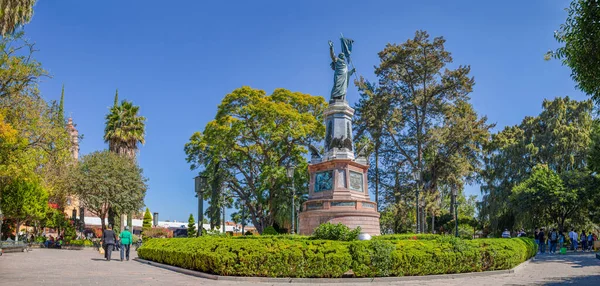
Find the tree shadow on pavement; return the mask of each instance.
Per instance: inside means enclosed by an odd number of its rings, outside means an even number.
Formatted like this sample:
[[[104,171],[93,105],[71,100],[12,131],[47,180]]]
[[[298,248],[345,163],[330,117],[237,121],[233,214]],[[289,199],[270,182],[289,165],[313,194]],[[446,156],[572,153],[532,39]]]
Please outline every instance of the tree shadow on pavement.
[[[552,281],[544,282],[543,286],[544,285],[551,286],[563,285],[567,284],[574,285],[593,285],[595,286],[600,285],[600,274],[596,274],[598,275],[593,275],[574,277],[558,278],[554,279],[552,279],[556,281]]]
[[[583,254],[557,255],[537,255],[531,263],[548,263],[546,262],[562,263],[569,267],[576,268],[581,268],[599,266],[600,264],[600,260],[595,258],[594,254],[590,253],[581,253]]]

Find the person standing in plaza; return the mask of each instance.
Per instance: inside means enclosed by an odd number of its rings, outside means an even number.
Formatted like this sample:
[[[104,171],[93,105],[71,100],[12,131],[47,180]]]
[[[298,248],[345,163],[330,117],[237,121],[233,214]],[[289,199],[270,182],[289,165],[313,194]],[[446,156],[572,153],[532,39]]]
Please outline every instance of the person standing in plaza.
[[[582,252],[585,252],[587,249],[587,236],[585,232],[586,231],[582,231],[582,232],[580,236],[582,249]]]
[[[549,236],[550,244],[550,253],[555,255],[556,251],[558,239],[558,235],[559,236],[556,230],[557,229],[553,229]]]
[[[121,244],[120,253],[120,258],[122,262],[124,259],[124,253],[125,251],[126,260],[129,261],[130,247],[132,243],[132,235],[130,231],[129,230],[129,226],[125,226],[125,231],[121,232],[119,236]]]
[[[544,230],[545,229],[541,228],[538,234],[539,244],[540,253],[543,254],[545,253],[546,242],[545,241],[545,235]]]
[[[569,237],[571,241],[571,246],[574,252],[577,252],[578,242],[578,235],[577,233],[573,228],[569,234]]]
[[[111,259],[111,254],[114,246],[116,242],[116,236],[110,225],[109,225],[106,230],[103,231],[102,238],[103,246],[105,250],[105,257],[109,262]]]
[[[539,230],[536,228],[534,231],[534,241],[537,246],[538,244],[538,254],[540,253],[541,249],[539,246],[540,245],[539,240]]]

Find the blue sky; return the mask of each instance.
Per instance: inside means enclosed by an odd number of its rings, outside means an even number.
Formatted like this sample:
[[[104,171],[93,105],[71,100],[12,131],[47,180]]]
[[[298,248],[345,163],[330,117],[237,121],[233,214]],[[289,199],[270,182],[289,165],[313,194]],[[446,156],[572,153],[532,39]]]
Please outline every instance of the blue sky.
[[[401,43],[412,37],[417,29],[427,30],[431,36],[445,36],[447,50],[453,54],[454,62],[450,67],[470,65],[476,84],[471,96],[475,109],[497,125],[497,130],[520,122],[525,115],[538,115],[543,99],[567,95],[577,99],[586,99],[569,78],[570,70],[556,61],[543,61],[543,53],[558,46],[552,34],[565,19],[568,1],[318,1],[174,1],[168,4],[164,1],[38,1],[33,19],[25,28],[26,36],[35,42],[39,51],[36,57],[53,76],[42,80],[40,88],[45,99],[56,100],[60,97],[61,84],[65,85],[65,110],[74,120],[84,138],[81,144],[81,154],[108,148],[103,141],[104,119],[118,87],[121,99],[128,99],[141,107],[141,114],[147,117],[147,143],[140,149],[139,162],[150,182],[145,202],[152,212],[159,212],[161,219],[184,220],[197,209],[192,180],[195,175],[186,162],[183,147],[193,132],[200,131],[214,116],[220,100],[233,89],[246,85],[270,92],[279,87],[328,97],[332,80],[327,40],[337,40],[340,33],[355,40],[353,60],[360,75],[374,80],[373,68],[378,62],[377,54],[388,43]],[[352,104],[357,100],[356,87],[351,87],[347,98]],[[479,194],[478,186],[469,186],[466,193]]]

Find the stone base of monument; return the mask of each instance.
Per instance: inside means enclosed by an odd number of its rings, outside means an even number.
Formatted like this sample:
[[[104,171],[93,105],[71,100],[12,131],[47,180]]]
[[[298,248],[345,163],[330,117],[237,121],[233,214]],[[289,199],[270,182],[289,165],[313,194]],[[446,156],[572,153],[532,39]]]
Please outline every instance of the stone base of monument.
[[[371,235],[380,235],[379,214],[375,203],[371,201],[368,192],[367,179],[368,165],[354,159],[333,159],[327,158],[326,161],[314,162],[308,166],[310,177],[309,198],[302,206],[299,216],[299,234],[306,235],[311,235],[316,227],[321,224],[329,222],[334,224],[341,223],[352,229],[360,227],[362,233],[367,233]]]
[[[366,200],[356,200],[352,201],[346,200],[314,200],[306,202],[303,206],[303,211],[299,215],[299,233],[302,235],[311,235],[315,229],[321,224],[329,222],[333,224],[341,223],[352,229],[359,227],[361,228],[361,233],[367,233],[371,235],[380,235],[380,230],[379,219],[380,215],[376,210],[374,203]]]

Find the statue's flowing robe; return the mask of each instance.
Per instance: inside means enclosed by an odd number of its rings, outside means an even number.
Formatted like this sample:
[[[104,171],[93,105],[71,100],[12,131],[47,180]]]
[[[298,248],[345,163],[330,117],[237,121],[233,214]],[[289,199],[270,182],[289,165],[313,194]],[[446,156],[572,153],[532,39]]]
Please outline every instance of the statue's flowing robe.
[[[348,68],[346,63],[343,59],[337,58],[333,64],[334,70],[334,84],[331,93],[331,99],[345,99],[349,79],[348,72]]]

